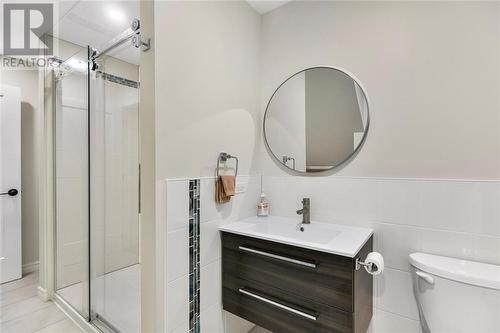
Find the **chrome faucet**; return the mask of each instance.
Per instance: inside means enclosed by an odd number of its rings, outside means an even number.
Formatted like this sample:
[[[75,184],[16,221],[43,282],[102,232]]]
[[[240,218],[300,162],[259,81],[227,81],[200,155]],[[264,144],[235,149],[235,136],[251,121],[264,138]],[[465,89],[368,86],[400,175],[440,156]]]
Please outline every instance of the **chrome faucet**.
[[[302,224],[310,224],[310,198],[303,198],[302,201],[303,208],[299,210],[297,210],[297,214],[300,215],[302,215]]]

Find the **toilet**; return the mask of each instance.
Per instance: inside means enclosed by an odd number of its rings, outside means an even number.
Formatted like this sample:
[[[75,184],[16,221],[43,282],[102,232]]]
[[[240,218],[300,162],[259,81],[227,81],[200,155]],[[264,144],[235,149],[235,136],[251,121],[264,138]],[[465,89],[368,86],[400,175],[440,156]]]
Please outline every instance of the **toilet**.
[[[428,254],[422,253],[414,253],[409,255],[409,260],[412,276],[414,292],[419,312],[423,332],[440,333],[461,332],[496,333],[500,332],[500,266]]]

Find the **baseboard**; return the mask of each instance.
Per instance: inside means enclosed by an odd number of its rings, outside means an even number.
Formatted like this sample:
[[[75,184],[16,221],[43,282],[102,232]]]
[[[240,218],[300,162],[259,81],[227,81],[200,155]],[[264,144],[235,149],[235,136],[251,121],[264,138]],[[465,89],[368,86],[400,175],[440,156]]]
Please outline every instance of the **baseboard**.
[[[48,293],[48,291],[44,288],[40,286],[38,286],[37,289],[37,294],[40,299],[45,302],[46,302],[50,300]]]
[[[54,294],[53,300],[57,307],[73,322],[84,332],[89,333],[103,333],[95,327],[85,319],[74,309],[66,302],[63,298],[56,294]]]
[[[27,263],[22,265],[22,274],[24,275],[30,273],[35,272],[39,270],[39,261],[34,261],[36,262]]]

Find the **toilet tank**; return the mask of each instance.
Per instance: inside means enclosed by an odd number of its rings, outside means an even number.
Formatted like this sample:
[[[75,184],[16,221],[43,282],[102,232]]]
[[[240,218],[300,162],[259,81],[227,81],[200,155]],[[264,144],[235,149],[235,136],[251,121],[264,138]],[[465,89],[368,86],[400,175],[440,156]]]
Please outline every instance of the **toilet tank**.
[[[500,332],[500,266],[422,253],[414,253],[409,256],[410,267],[412,274],[414,292],[418,307],[423,331],[435,333],[442,332],[461,332],[496,333]]]

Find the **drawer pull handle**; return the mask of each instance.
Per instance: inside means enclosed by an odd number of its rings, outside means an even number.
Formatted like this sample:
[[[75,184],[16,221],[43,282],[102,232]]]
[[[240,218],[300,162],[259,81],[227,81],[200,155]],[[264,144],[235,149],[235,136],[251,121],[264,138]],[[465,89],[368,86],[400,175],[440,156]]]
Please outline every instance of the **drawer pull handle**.
[[[241,293],[248,296],[274,306],[281,309],[295,314],[308,319],[316,321],[318,317],[295,309],[285,305],[279,303],[261,296],[248,291],[240,287],[239,292]]]
[[[274,254],[254,249],[243,246],[239,246],[239,250],[251,253],[257,254],[271,258],[296,264],[301,265],[306,267],[315,268],[317,267],[317,264],[315,263],[308,262],[291,258]]]

